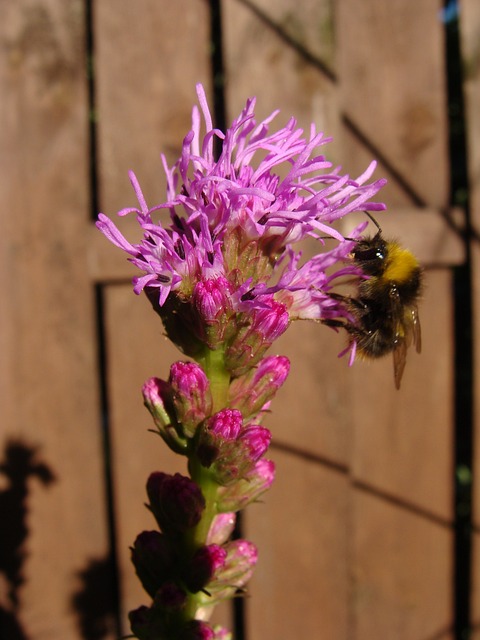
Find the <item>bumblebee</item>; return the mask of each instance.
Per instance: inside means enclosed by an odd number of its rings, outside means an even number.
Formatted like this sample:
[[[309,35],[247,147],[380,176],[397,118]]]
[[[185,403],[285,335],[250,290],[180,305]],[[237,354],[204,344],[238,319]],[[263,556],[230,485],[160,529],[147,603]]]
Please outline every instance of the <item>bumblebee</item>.
[[[422,288],[423,273],[417,258],[409,251],[393,240],[384,239],[381,228],[373,217],[369,216],[379,231],[372,237],[364,237],[358,240],[352,252],[352,259],[366,277],[358,282],[356,296],[344,296],[328,293],[334,298],[344,303],[353,318],[351,322],[344,320],[324,320],[323,323],[335,327],[342,327],[350,334],[350,343],[356,343],[356,350],[360,357],[375,359],[393,352],[395,387],[399,389],[406,362],[407,349],[413,343],[418,354],[421,350],[421,331],[417,305]]]

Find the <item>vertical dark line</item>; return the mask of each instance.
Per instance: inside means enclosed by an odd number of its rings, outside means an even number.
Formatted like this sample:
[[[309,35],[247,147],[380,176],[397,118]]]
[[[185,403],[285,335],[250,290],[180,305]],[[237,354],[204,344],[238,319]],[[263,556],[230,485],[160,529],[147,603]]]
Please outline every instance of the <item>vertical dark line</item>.
[[[113,603],[117,638],[122,635],[122,627],[120,605],[120,578],[117,560],[117,550],[116,521],[114,507],[114,493],[110,430],[107,381],[108,368],[107,363],[106,342],[104,316],[104,300],[102,284],[95,287],[96,301],[97,333],[100,400],[102,429],[104,474],[105,494],[107,506],[107,519],[109,548],[108,561],[110,568],[112,601]]]
[[[211,67],[213,91],[213,114],[214,126],[224,132],[226,128],[225,76],[223,54],[223,39],[221,5],[221,0],[210,0],[210,30],[211,52]],[[245,621],[245,599],[240,596],[233,599],[233,607],[232,611],[234,636],[236,640],[246,640]],[[237,516],[234,538],[239,538],[243,536],[242,518],[240,512]],[[217,159],[221,152],[222,140],[215,138],[215,152]]]
[[[98,178],[97,155],[97,132],[96,109],[95,74],[95,55],[93,5],[93,0],[85,0],[86,64],[87,86],[88,114],[89,164],[90,211],[92,219],[96,219],[98,211]]]
[[[104,311],[103,290],[101,285],[96,285],[95,290],[96,336],[97,340],[98,374],[102,435],[102,446],[104,470],[103,478],[105,487],[106,512],[108,535],[108,555],[107,559],[110,569],[110,585],[111,599],[115,624],[115,632],[118,638],[122,632],[120,606],[119,575],[117,560],[117,544],[113,496],[114,498],[111,458],[111,446],[107,386],[107,370],[106,347],[104,320]],[[91,219],[96,219],[98,211],[98,201],[97,131],[96,122],[95,65],[93,0],[85,0],[85,35],[88,114],[89,168],[89,194]]]
[[[210,31],[211,53],[211,67],[213,91],[213,110],[214,126],[225,132],[226,126],[225,85],[225,78],[223,56],[223,42],[222,25],[221,0],[210,0]],[[217,145],[216,152],[218,157],[221,148],[221,140],[215,139]]]
[[[473,420],[473,325],[472,291],[471,236],[466,126],[458,11],[458,4],[450,0],[445,3],[447,74],[449,124],[450,184],[450,204],[462,207],[465,213],[465,233],[464,237],[465,253],[465,262],[453,270],[454,337],[455,397],[455,431],[454,554],[454,631],[456,640],[465,640],[470,637],[471,621],[471,590],[472,582],[471,567],[472,551],[471,530],[472,526]]]

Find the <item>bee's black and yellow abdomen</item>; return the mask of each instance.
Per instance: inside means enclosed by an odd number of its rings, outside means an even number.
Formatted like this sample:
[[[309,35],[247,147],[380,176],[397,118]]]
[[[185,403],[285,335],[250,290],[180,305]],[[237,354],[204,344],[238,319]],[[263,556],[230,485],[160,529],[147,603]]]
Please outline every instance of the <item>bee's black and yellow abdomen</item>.
[[[409,250],[404,248],[395,241],[386,241],[379,230],[375,236],[360,238],[352,252],[353,261],[363,272],[365,279],[359,279],[357,295],[346,299],[348,308],[354,319],[350,322],[333,322],[332,326],[343,326],[356,344],[357,353],[364,358],[379,358],[391,352],[394,356],[394,374],[396,387],[399,388],[405,362],[407,347],[413,342],[419,352],[421,346],[420,329],[416,304],[422,289],[422,269],[416,257]]]

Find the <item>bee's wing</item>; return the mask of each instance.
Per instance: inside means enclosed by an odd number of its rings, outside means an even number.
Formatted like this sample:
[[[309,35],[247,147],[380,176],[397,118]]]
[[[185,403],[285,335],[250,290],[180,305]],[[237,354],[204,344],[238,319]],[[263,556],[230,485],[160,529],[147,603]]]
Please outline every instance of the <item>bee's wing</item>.
[[[413,323],[410,317],[410,311],[404,309],[397,289],[395,288],[390,291],[391,311],[392,318],[395,320],[395,332],[393,353],[394,373],[395,386],[399,390],[406,362],[407,349],[415,337],[412,331]]]
[[[395,385],[397,389],[399,389],[404,370],[405,369],[407,349],[407,342],[403,336],[398,336],[395,347],[393,351],[394,371],[394,375]]]
[[[417,353],[421,353],[421,327],[418,313],[418,309],[416,305],[413,305],[410,310],[412,319],[411,331],[412,331],[413,342],[416,348]]]
[[[405,310],[402,318],[398,323],[396,328],[395,347],[393,351],[394,367],[394,373],[396,388],[399,389],[401,380],[405,366],[407,350],[412,343],[414,344],[418,353],[421,351],[421,329],[417,305],[412,305]]]

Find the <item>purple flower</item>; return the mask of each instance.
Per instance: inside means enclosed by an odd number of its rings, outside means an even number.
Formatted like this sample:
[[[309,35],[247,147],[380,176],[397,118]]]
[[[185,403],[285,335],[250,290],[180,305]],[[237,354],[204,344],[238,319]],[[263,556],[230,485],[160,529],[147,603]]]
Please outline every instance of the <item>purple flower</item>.
[[[212,348],[223,339],[225,329],[250,331],[250,336],[263,334],[269,343],[284,331],[290,320],[297,318],[313,319],[343,317],[348,312],[328,294],[336,278],[346,274],[361,274],[353,264],[344,264],[364,223],[346,240],[330,225],[352,211],[372,211],[384,209],[385,205],[371,201],[386,181],[382,179],[368,183],[376,167],[375,161],[355,181],[335,168],[317,151],[330,141],[312,127],[308,135],[298,128],[293,118],[279,131],[269,131],[276,112],[257,125],[255,118],[255,99],[248,100],[244,110],[225,133],[214,128],[203,88],[198,84],[197,92],[205,127],[202,135],[200,111],[195,105],[192,115],[192,129],[184,139],[181,156],[172,168],[162,158],[167,178],[167,201],[152,207],[148,206],[135,175],[129,175],[140,206],[120,210],[119,215],[135,214],[144,234],[140,243],[131,244],[106,215],[99,214],[97,226],[111,242],[125,251],[140,273],[133,281],[136,294],[145,289],[154,307],[162,315],[168,335],[190,356],[198,352],[200,342]],[[302,265],[292,245],[307,236],[318,240],[319,253]],[[164,210],[170,214],[170,225],[162,226],[153,213]],[[214,156],[214,136],[222,140],[222,150],[217,160]],[[235,359],[241,356],[233,334],[229,338]],[[257,347],[242,336],[245,352]],[[325,249],[325,236],[336,242]],[[175,323],[168,323],[166,317],[175,314]]]

